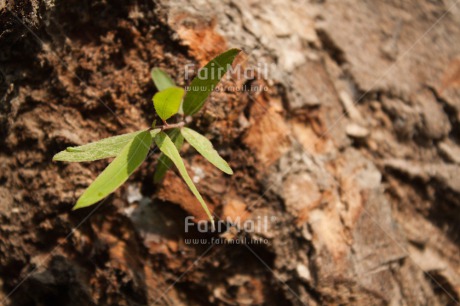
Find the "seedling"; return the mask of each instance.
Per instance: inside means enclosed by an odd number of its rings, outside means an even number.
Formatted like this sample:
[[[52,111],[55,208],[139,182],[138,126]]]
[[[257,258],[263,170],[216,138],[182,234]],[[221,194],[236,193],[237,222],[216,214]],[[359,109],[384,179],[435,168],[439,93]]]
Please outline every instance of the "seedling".
[[[155,121],[149,129],[107,138],[88,144],[76,147],[69,147],[54,156],[54,161],[83,162],[116,157],[84,192],[79,198],[73,209],[77,209],[90,206],[105,198],[123,184],[147,157],[152,144],[157,145],[161,152],[154,175],[154,182],[160,182],[169,168],[174,164],[191,191],[201,204],[211,222],[215,222],[205,202],[188,174],[179,152],[185,140],[211,163],[223,172],[230,175],[234,173],[225,160],[221,158],[208,139],[197,132],[187,127],[184,119],[174,123],[170,123],[166,121],[179,112],[183,117],[195,115],[203,106],[208,97],[239,53],[239,49],[230,49],[215,58],[199,71],[197,76],[193,79],[188,91],[176,86],[170,77],[164,72],[156,67],[152,71],[152,78],[159,91],[153,96],[153,103],[157,114],[163,122],[162,126],[157,126]],[[217,68],[219,73],[213,71]]]

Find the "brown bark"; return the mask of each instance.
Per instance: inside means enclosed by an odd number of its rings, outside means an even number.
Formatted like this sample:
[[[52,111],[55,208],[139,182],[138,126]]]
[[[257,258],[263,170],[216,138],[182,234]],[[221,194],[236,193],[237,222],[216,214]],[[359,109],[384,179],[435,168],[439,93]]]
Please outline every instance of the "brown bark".
[[[0,300],[11,305],[333,305],[458,305],[460,291],[459,222],[460,214],[460,115],[460,5],[453,1],[366,1],[350,0],[306,1],[161,0],[155,1],[28,1],[0,3],[1,138],[0,143]],[[269,217],[269,228],[250,233],[228,231],[222,237],[266,238],[268,245],[186,245],[183,239],[193,237],[209,240],[217,236],[184,233],[184,217],[206,218],[200,206],[174,171],[170,171],[161,185],[153,185],[152,178],[158,154],[152,155],[125,185],[101,205],[77,211],[70,211],[78,196],[105,166],[107,161],[77,164],[51,163],[52,155],[70,145],[80,145],[105,137],[149,127],[154,118],[151,98],[155,91],[149,72],[154,65],[167,70],[182,87],[185,65],[191,61],[201,65],[229,47],[243,48],[248,55],[247,66],[266,63],[271,67],[268,77],[231,82],[225,85],[264,85],[268,91],[215,92],[192,127],[207,135],[236,172],[232,177],[221,173],[187,147],[181,152],[200,191],[219,217],[240,216],[245,219]]]

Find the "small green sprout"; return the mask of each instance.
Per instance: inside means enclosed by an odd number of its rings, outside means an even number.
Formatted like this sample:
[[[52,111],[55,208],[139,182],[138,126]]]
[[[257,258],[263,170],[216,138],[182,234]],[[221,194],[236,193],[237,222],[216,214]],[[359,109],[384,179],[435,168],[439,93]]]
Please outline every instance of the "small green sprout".
[[[221,158],[208,139],[192,129],[185,127],[185,121],[180,121],[172,124],[166,121],[178,113],[187,116],[191,116],[197,113],[203,106],[208,97],[239,53],[240,49],[231,49],[216,57],[200,70],[198,76],[193,79],[188,91],[176,86],[172,79],[163,71],[158,68],[152,69],[151,75],[156,87],[159,91],[153,96],[153,103],[157,114],[163,122],[163,126],[157,126],[155,120],[149,129],[107,138],[88,144],[76,147],[69,147],[54,156],[53,160],[57,161],[78,162],[94,161],[100,159],[116,157],[84,192],[79,198],[73,209],[77,209],[93,205],[106,197],[122,185],[147,157],[152,144],[157,145],[161,152],[154,175],[154,182],[158,183],[162,180],[167,170],[174,164],[191,191],[201,204],[211,222],[214,223],[214,219],[207,206],[188,173],[179,152],[185,140],[211,163],[226,174],[234,174],[225,160]],[[212,71],[215,67],[219,68],[219,73]],[[205,74],[206,78],[198,77]]]

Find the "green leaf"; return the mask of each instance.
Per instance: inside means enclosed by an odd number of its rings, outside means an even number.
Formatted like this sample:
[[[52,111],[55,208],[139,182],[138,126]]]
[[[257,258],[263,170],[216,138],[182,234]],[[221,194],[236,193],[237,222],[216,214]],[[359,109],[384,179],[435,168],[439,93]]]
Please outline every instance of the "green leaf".
[[[149,131],[144,131],[135,136],[122,150],[120,153],[106,168],[85,191],[80,197],[73,209],[77,209],[89,206],[103,199],[113,192],[125,182],[129,177],[140,165],[146,158],[152,143],[152,137]]]
[[[157,164],[154,175],[153,180],[154,183],[158,183],[162,181],[168,170],[169,170],[173,163],[172,162],[167,156],[162,153],[159,157],[157,163]]]
[[[212,144],[207,138],[193,130],[185,127],[181,128],[181,133],[186,140],[204,157],[211,163],[223,172],[231,175],[233,172],[226,161],[222,158],[214,148]]]
[[[192,81],[184,99],[183,106],[184,115],[192,115],[198,112],[203,106],[206,100],[217,84],[227,71],[229,67],[241,50],[237,49],[231,49],[219,55],[212,60],[204,67],[199,71],[197,76]],[[201,75],[204,78],[200,78]]]
[[[154,95],[153,100],[154,106],[157,113],[164,122],[166,120],[178,112],[180,106],[184,95],[184,89],[177,87],[170,87],[159,92]]]
[[[154,179],[153,178],[154,183],[159,183],[164,177],[167,171],[169,170],[173,163],[172,162],[167,156],[162,153],[159,158],[157,162],[157,166],[155,170]],[[174,129],[169,135],[171,139],[174,143],[176,147],[179,152],[182,147],[184,139],[178,129]]]
[[[202,197],[195,186],[188,173],[180,155],[176,147],[168,135],[163,132],[159,132],[155,137],[155,141],[160,150],[168,157],[169,157],[178,169],[182,177],[192,192],[201,204],[206,213],[213,224],[214,224],[214,220],[207,206]]]
[[[162,70],[158,68],[153,68],[151,72],[152,79],[156,87],[159,91],[172,87],[176,87],[174,82],[167,73]]]
[[[143,132],[138,130],[137,132],[129,133],[116,136],[110,137],[91,143],[76,147],[69,147],[65,150],[58,153],[52,158],[55,161],[80,162],[91,161],[117,156],[126,144],[130,142],[133,138]],[[154,137],[161,129],[155,129],[150,131],[151,136]]]

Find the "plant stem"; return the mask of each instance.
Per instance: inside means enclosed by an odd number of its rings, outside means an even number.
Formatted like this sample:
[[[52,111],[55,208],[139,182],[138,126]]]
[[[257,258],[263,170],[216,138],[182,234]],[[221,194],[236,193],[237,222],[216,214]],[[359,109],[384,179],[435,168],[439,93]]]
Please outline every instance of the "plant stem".
[[[186,122],[182,121],[177,123],[171,124],[164,123],[166,124],[164,125],[155,127],[155,129],[158,128],[162,131],[175,128],[180,128],[184,126]],[[151,130],[153,130],[153,128],[148,129]]]

